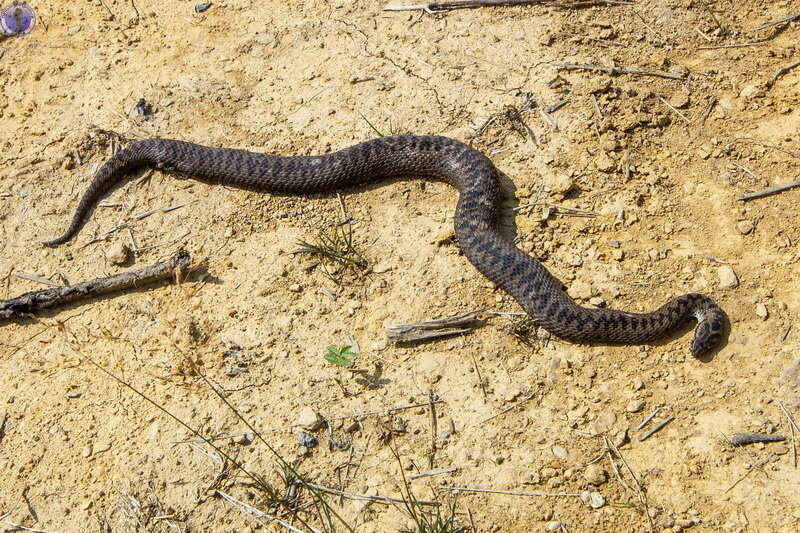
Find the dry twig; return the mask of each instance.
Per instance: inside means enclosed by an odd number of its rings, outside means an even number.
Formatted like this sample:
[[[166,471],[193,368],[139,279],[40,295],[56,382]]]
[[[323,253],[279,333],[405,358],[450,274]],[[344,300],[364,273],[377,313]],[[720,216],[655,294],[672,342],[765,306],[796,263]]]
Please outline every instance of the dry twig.
[[[478,320],[478,315],[487,309],[483,308],[468,313],[436,320],[409,324],[386,325],[387,337],[396,343],[410,342],[464,333],[471,331],[483,325],[483,321]]]
[[[775,72],[772,77],[767,83],[768,88],[772,86],[777,80],[781,76],[785,74],[796,67],[800,66],[800,61],[796,61],[782,67]]]
[[[569,493],[557,493],[535,492],[509,491],[484,489],[458,487],[442,486],[438,486],[437,489],[458,492],[486,493],[493,494],[498,494],[516,496],[539,497],[581,497],[581,494]]]
[[[759,31],[779,24],[791,22],[796,19],[800,18],[800,12],[795,14],[791,15],[775,21],[764,24],[754,29],[754,31]]]
[[[676,418],[674,416],[670,416],[655,426],[655,427],[645,434],[639,437],[639,441],[643,441],[647,439],[657,432],[664,428],[668,424]]]
[[[797,458],[796,435],[798,433],[800,433],[800,430],[790,414],[785,408],[780,400],[776,400],[782,411],[789,421],[793,454],[793,466],[797,469]]]
[[[588,70],[606,72],[610,74],[625,74],[649,76],[661,77],[671,79],[681,80],[685,79],[685,75],[682,74],[659,71],[649,70],[631,67],[621,67],[586,64],[577,64],[562,62],[552,62],[551,65],[559,68],[563,68],[569,70]]]
[[[449,0],[451,1],[431,2],[424,4],[419,4],[403,6],[387,6],[382,9],[386,11],[422,10],[430,14],[436,14],[447,10],[458,9],[488,7],[525,5],[541,4],[554,1],[552,0]]]
[[[795,180],[790,182],[751,193],[747,193],[739,196],[737,200],[746,201],[774,194],[795,187],[800,186],[800,180]]]
[[[649,505],[647,495],[641,484],[618,449],[607,437],[603,437],[608,451],[613,451],[615,456],[620,459],[629,475],[635,484],[637,496],[644,509],[644,512],[648,520],[650,533],[655,531],[655,530],[652,518],[649,511]]]
[[[30,292],[24,294],[16,298],[0,302],[0,319],[26,316],[38,310],[67,304],[79,300],[130,288],[134,288],[177,275],[181,277],[190,266],[191,258],[187,251],[182,251],[165,261],[136,270],[96,279],[74,285]]]

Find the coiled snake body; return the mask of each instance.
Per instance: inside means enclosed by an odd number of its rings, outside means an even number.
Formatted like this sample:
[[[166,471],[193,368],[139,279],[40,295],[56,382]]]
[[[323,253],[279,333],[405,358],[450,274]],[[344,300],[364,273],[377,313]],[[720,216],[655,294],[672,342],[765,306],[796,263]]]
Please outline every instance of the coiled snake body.
[[[215,148],[176,140],[152,139],[135,142],[109,159],[99,171],[79,203],[68,229],[62,236],[45,243],[52,246],[62,244],[75,236],[101,196],[122,179],[127,171],[146,165],[171,168],[204,181],[242,187],[259,191],[301,194],[322,192],[393,177],[411,176],[441,179],[456,187],[460,193],[455,213],[455,230],[460,248],[477,269],[516,299],[526,312],[548,331],[562,339],[585,343],[605,342],[631,344],[645,343],[664,337],[693,316],[699,321],[690,348],[695,356],[710,350],[721,342],[724,313],[710,297],[699,294],[688,294],[674,299],[653,312],[640,314],[608,309],[583,308],[567,296],[562,285],[543,265],[508,242],[496,229],[498,184],[497,169],[485,155],[461,142],[445,137],[409,135],[377,138],[328,155],[286,157],[225,148]]]

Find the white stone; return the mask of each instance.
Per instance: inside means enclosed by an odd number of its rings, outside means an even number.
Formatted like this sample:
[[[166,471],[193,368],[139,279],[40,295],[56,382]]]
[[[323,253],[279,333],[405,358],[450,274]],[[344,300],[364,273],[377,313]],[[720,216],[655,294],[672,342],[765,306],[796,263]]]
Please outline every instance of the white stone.
[[[128,261],[130,254],[130,250],[124,243],[117,241],[110,245],[106,253],[107,258],[112,264],[119,265],[123,265]]]
[[[322,419],[316,411],[311,407],[306,405],[300,412],[293,425],[303,427],[311,431],[315,431],[321,427],[323,422]]]
[[[722,265],[718,271],[718,275],[720,282],[721,287],[726,288],[734,288],[739,285],[739,281],[738,277],[732,267],[726,265]]]
[[[584,473],[584,477],[589,484],[594,485],[601,485],[607,481],[607,473],[601,465],[597,464],[590,464],[586,469]]]
[[[627,407],[627,411],[631,413],[635,413],[641,411],[644,407],[646,402],[643,400],[637,399],[639,400],[633,400],[629,403]]]

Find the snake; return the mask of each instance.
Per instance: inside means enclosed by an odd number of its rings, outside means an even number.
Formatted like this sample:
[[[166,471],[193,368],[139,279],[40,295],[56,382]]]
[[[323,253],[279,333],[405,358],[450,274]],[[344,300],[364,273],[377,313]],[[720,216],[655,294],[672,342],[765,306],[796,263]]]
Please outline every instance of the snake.
[[[62,235],[43,244],[56,246],[66,243],[77,234],[100,199],[132,171],[144,166],[173,170],[206,183],[227,185],[262,192],[295,195],[329,192],[371,182],[402,178],[421,178],[447,182],[458,190],[458,200],[454,215],[455,236],[460,250],[481,273],[514,298],[537,325],[565,341],[584,344],[647,344],[663,339],[693,318],[698,321],[689,349],[695,357],[713,350],[721,344],[725,313],[709,296],[693,293],[676,297],[652,312],[636,313],[601,307],[583,307],[569,297],[563,284],[538,260],[522,251],[502,235],[498,228],[500,182],[498,169],[481,151],[455,139],[441,136],[407,134],[374,138],[335,152],[314,156],[283,156],[230,148],[214,147],[174,139],[154,138],[135,141],[109,158],[98,171],[77,205],[68,228]]]

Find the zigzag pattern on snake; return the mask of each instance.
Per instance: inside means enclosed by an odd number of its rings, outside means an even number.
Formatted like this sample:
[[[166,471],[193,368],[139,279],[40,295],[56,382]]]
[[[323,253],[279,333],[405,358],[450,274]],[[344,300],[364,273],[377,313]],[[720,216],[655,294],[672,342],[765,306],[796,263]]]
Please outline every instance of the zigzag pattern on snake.
[[[109,159],[99,171],[80,201],[67,231],[61,236],[44,244],[54,246],[64,243],[76,235],[99,199],[130,170],[143,166],[169,167],[203,181],[242,187],[259,191],[300,194],[324,192],[388,178],[412,176],[444,180],[458,189],[459,197],[455,213],[455,231],[461,250],[477,269],[511,295],[538,324],[562,339],[583,343],[612,343],[635,344],[650,342],[664,337],[694,316],[699,322],[689,349],[695,356],[711,350],[721,342],[724,313],[714,301],[702,294],[688,294],[674,299],[651,313],[631,313],[609,309],[583,308],[567,296],[562,285],[542,264],[517,248],[500,234],[496,227],[497,216],[498,172],[492,162],[480,152],[463,143],[446,137],[406,135],[373,139],[337,152],[320,156],[280,156],[233,149],[209,147],[177,140],[152,139],[135,142]]]

